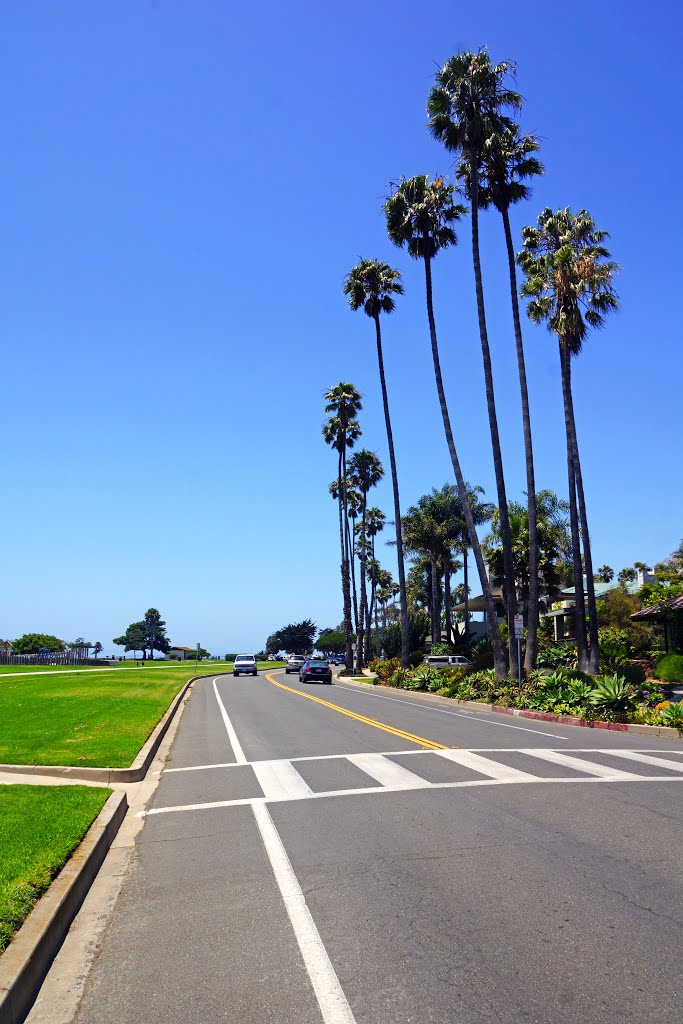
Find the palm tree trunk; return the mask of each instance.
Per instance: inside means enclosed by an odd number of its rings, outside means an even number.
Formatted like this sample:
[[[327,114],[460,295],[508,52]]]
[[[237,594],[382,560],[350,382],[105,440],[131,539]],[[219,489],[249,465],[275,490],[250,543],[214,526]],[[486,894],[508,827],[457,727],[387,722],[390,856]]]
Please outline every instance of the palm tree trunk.
[[[567,355],[568,399],[572,449],[578,506],[578,511],[583,551],[583,566],[586,577],[586,588],[589,648],[588,653],[588,671],[592,674],[599,673],[599,640],[597,610],[594,585],[592,555],[588,527],[588,523],[574,412],[571,379],[571,356]]]
[[[578,668],[582,671],[588,671],[588,650],[586,628],[586,616],[584,596],[583,571],[576,492],[576,479],[574,455],[571,434],[569,355],[565,351],[564,346],[559,341],[566,432],[571,536],[572,540],[573,570],[575,597],[575,628],[577,648]]]
[[[361,675],[365,662],[365,651],[364,647],[365,635],[365,627],[367,607],[366,568],[367,555],[366,544],[366,516],[367,496],[364,492],[362,508],[362,531],[361,536],[362,544],[360,558],[360,600],[357,645],[357,671]]]
[[[340,448],[338,463],[338,478],[339,492],[338,496],[341,562],[341,578],[343,602],[343,615],[346,650],[346,666],[350,667],[352,663],[353,651],[352,633],[350,583],[348,569],[348,561],[346,555],[346,541],[344,527],[345,518],[344,511],[344,502],[345,486],[342,475],[343,468],[342,459],[342,453]]]
[[[433,308],[431,262],[429,257],[425,257],[426,295],[431,344],[437,390],[447,443],[471,546],[473,550],[484,597],[487,618],[492,645],[496,678],[501,681],[505,677],[507,669],[499,631],[493,597],[465,483],[454,442],[449,413],[443,384]]]
[[[432,646],[441,643],[441,625],[439,583],[439,564],[437,559],[432,555],[430,556],[431,570],[431,630]]]
[[[506,606],[509,641],[508,645],[510,673],[514,678],[518,676],[517,645],[514,635],[514,616],[517,612],[516,590],[512,544],[497,418],[492,370],[487,330],[479,249],[478,202],[478,171],[476,158],[473,152],[470,157],[471,206],[472,222],[472,248],[479,329],[483,361],[487,402],[500,521],[500,529],[505,583],[503,589],[506,595]]]
[[[351,670],[353,665],[353,626],[351,618],[351,584],[349,572],[348,518],[347,483],[346,450],[345,441],[345,436],[340,454],[340,483],[342,494],[343,515],[344,523],[344,553],[342,571],[342,579],[344,603],[344,617],[346,640],[345,669]]]
[[[450,573],[447,569],[444,574],[444,596],[445,618],[446,639],[449,646],[452,644],[452,625],[451,602],[450,579]]]
[[[464,605],[464,622],[465,626],[464,633],[464,640],[466,644],[469,643],[469,623],[470,619],[469,606],[468,555],[468,546],[466,542],[464,546],[463,569]]]
[[[508,208],[505,207],[502,212],[509,268],[512,309],[518,367],[523,420],[527,490],[529,544],[529,578],[527,616],[527,633],[524,668],[526,673],[533,671],[536,665],[538,639],[537,638],[539,619],[539,551],[534,463],[529,403],[524,351],[520,319],[515,257],[510,225]]]
[[[350,574],[353,605],[354,622],[356,633],[358,632],[359,624],[359,616],[357,590],[355,564],[356,563],[355,522],[355,516],[353,519],[353,527],[351,528],[349,524],[349,519],[347,515],[346,527],[347,537],[347,543],[349,552]]]
[[[377,354],[389,453],[393,493],[399,592],[401,628],[401,660],[402,668],[410,668],[410,645],[403,545],[399,491],[396,462],[385,375],[379,314],[375,317]]]

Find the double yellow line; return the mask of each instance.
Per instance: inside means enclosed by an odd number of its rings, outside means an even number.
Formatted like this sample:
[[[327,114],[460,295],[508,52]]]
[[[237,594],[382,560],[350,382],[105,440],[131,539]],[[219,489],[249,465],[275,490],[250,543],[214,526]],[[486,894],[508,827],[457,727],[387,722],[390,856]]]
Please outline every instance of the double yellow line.
[[[341,714],[401,738],[417,744],[427,749],[432,750],[448,749],[446,746],[408,732],[390,726],[354,712],[335,704],[288,686],[275,680],[272,675],[267,674],[265,678],[275,686],[296,695],[316,702]]]

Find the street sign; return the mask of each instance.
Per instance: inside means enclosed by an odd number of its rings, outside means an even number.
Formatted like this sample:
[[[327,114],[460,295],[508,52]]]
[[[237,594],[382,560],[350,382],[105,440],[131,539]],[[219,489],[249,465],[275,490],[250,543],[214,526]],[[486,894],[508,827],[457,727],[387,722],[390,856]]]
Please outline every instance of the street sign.
[[[519,639],[523,639],[524,635],[524,627],[523,616],[520,614],[516,614],[514,617],[514,632],[515,638]]]

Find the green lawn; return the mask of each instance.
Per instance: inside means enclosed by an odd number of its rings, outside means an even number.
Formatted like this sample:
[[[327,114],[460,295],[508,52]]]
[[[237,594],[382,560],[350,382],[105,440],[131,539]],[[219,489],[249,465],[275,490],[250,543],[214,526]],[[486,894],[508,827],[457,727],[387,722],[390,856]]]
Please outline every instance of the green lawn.
[[[106,666],[99,668],[91,666],[56,665],[30,665],[24,666],[0,665],[0,675],[6,674],[54,672],[95,671],[128,670],[137,668],[136,664],[134,660],[118,663],[114,666]],[[208,661],[204,660],[197,663],[197,671],[203,673],[211,672],[214,668],[222,670],[227,668],[232,671],[232,664],[223,660],[215,661]],[[194,669],[195,662],[173,662],[160,659],[154,663],[147,661],[144,667],[157,669],[174,667],[180,669],[186,668],[191,665]],[[269,668],[280,667],[284,665],[284,661],[278,662],[258,662],[258,668]]]
[[[79,843],[111,793],[109,789],[80,786],[42,786],[9,785],[0,787],[0,953],[7,947],[14,932],[29,913],[36,901],[46,889]]]
[[[117,668],[87,673],[7,676],[0,680],[0,763],[114,767],[128,767],[183,684],[196,673],[194,661],[137,668]],[[199,664],[199,673],[225,672],[227,666],[204,662]],[[274,663],[262,663],[259,667],[269,667]]]

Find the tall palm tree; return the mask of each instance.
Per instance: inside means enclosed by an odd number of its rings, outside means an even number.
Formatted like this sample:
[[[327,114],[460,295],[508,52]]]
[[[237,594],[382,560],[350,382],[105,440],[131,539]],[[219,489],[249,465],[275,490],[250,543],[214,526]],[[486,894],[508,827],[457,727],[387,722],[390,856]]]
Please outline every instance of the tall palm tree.
[[[356,417],[362,406],[361,395],[353,385],[341,382],[325,393],[325,411],[329,418],[323,426],[323,436],[326,443],[336,450],[338,457],[338,498],[341,556],[341,578],[343,603],[344,628],[346,640],[346,665],[351,666],[353,654],[353,627],[351,619],[350,556],[346,526],[348,521],[347,508],[347,449],[352,447],[361,434],[360,426]]]
[[[394,296],[404,294],[399,271],[378,260],[362,260],[348,273],[344,286],[344,294],[348,295],[350,308],[355,311],[361,308],[374,321],[378,364],[390,461],[393,494],[401,620],[401,661],[404,669],[410,666],[410,648],[407,605],[399,491],[395,453],[384,367],[380,318],[381,313],[390,314],[395,308]]]
[[[540,146],[537,138],[532,135],[522,136],[517,125],[487,136],[482,151],[478,197],[479,207],[484,209],[494,206],[502,216],[508,262],[512,310],[521,398],[526,470],[529,542],[529,576],[528,605],[524,606],[527,623],[527,636],[525,652],[525,672],[533,671],[536,665],[539,612],[539,544],[536,517],[536,495],[532,437],[525,358],[520,319],[516,266],[509,214],[510,206],[530,197],[531,191],[525,181],[544,172],[543,166],[536,156]],[[457,174],[464,181],[466,194],[471,197],[470,164],[463,160]]]
[[[527,227],[522,231],[523,249],[517,258],[526,278],[521,294],[529,298],[527,311],[532,321],[545,324],[558,337],[565,419],[576,610],[577,651],[580,668],[595,673],[599,668],[598,626],[590,539],[574,411],[571,378],[571,359],[579,354],[589,329],[603,327],[606,315],[618,309],[619,301],[612,282],[618,268],[603,243],[609,237],[607,233],[597,229],[589,213],[583,209],[575,215],[568,208],[554,212],[547,207],[539,216],[536,227]],[[585,566],[589,629],[586,637],[583,575]],[[582,565],[580,540],[583,545],[583,561]]]
[[[349,462],[349,478],[354,487],[358,489],[362,496],[361,524],[360,569],[360,601],[356,651],[356,670],[361,673],[365,663],[365,632],[368,608],[367,599],[367,496],[370,489],[377,484],[384,474],[382,465],[377,455],[365,448],[354,453]]]
[[[435,77],[435,84],[430,92],[427,105],[429,131],[448,151],[461,154],[461,160],[469,166],[472,222],[472,250],[480,340],[482,351],[487,402],[506,574],[509,580],[506,605],[510,641],[509,646],[510,672],[517,676],[517,650],[514,638],[514,616],[517,611],[515,595],[512,549],[503,466],[485,310],[479,246],[479,169],[486,138],[510,128],[515,124],[502,111],[521,107],[521,96],[506,85],[513,68],[509,61],[493,65],[487,51],[481,50],[476,53],[467,51],[449,58]]]
[[[388,236],[399,247],[405,247],[412,258],[424,260],[427,309],[436,384],[447,443],[470,540],[478,570],[484,598],[497,678],[503,679],[507,672],[491,588],[454,440],[441,372],[439,351],[434,314],[431,263],[439,251],[457,243],[453,225],[466,210],[453,201],[454,188],[438,177],[430,182],[428,176],[422,175],[401,182],[385,203]]]
[[[465,483],[474,522],[476,526],[481,526],[490,521],[496,507],[491,503],[481,500],[480,496],[485,494],[482,486]],[[464,637],[466,643],[469,639],[469,623],[470,619],[469,606],[469,561],[468,557],[469,547],[467,530],[463,530],[461,537],[461,544],[459,549],[463,556],[463,592],[464,614]]]
[[[346,532],[350,555],[351,583],[354,628],[357,634],[359,618],[356,572],[357,539],[360,535],[360,527],[356,521],[361,514],[362,508],[362,494],[354,487],[352,482],[347,480],[347,509]]]

